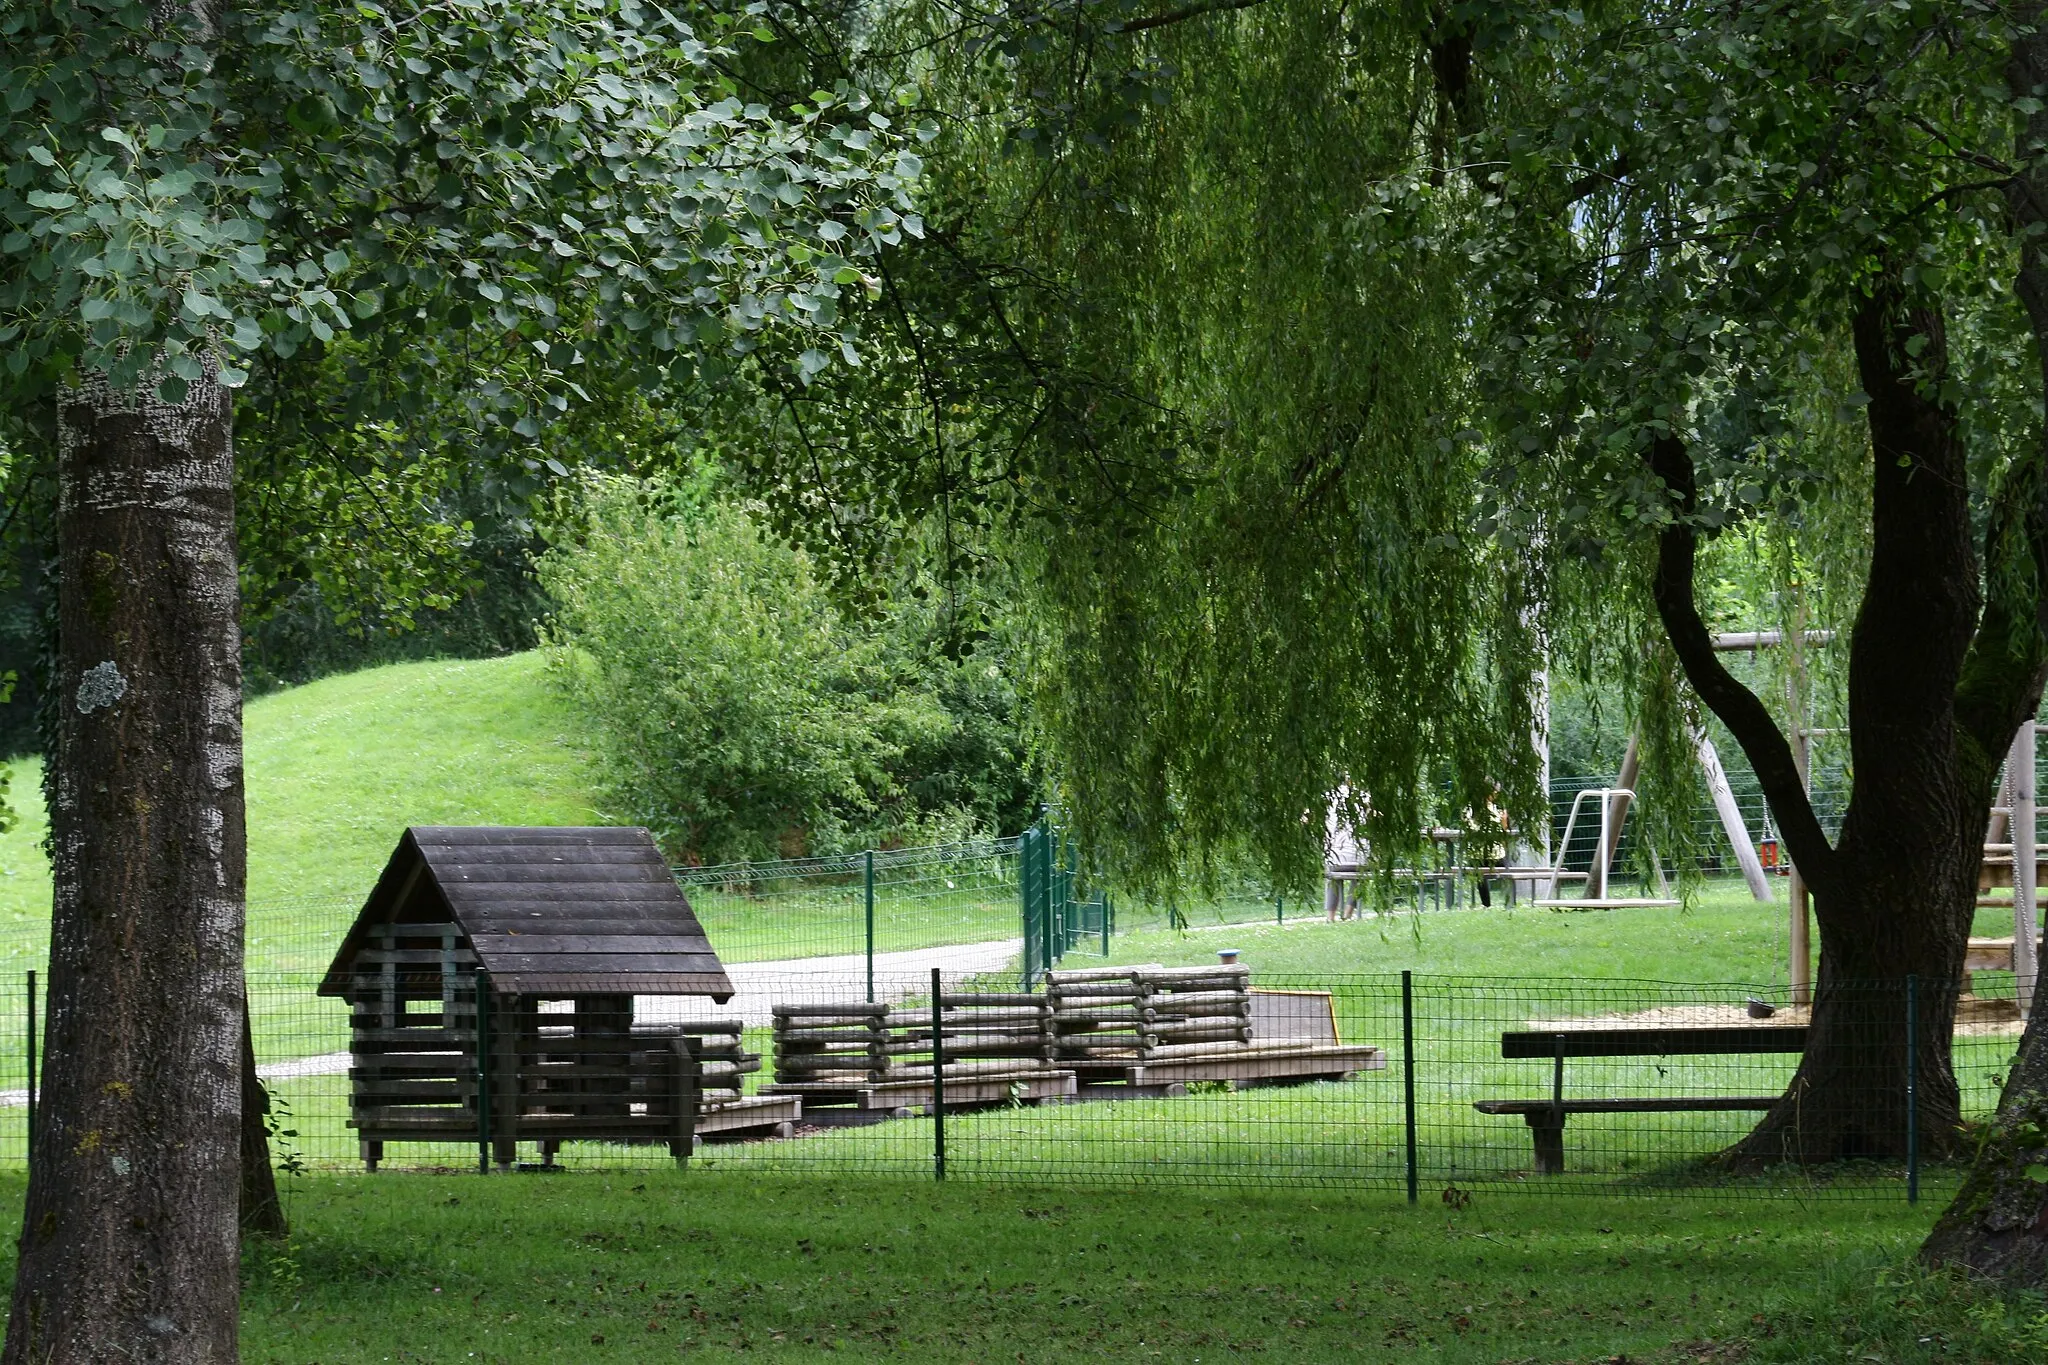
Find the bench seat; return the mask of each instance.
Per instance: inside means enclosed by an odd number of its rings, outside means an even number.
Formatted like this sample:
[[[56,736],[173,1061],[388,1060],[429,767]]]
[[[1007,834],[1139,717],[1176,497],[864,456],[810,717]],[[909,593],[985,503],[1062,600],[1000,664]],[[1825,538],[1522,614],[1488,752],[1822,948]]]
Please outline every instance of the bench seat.
[[[1545,1099],[1503,1099],[1475,1101],[1475,1110],[1489,1115],[1521,1115],[1532,1132],[1535,1170],[1540,1174],[1558,1174],[1564,1171],[1563,1130],[1567,1116],[1574,1114],[1686,1112],[1701,1111],[1764,1111],[1776,1104],[1780,1096],[1666,1097],[1611,1097],[1559,1100]]]

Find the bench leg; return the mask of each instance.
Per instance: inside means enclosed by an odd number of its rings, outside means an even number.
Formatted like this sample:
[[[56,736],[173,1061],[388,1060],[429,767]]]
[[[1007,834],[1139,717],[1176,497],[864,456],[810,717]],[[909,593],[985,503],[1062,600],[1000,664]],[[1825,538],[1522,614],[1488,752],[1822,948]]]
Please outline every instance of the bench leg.
[[[1550,1112],[1530,1112],[1524,1116],[1532,1133],[1534,1152],[1534,1167],[1538,1174],[1561,1174],[1564,1170],[1563,1138],[1564,1115]]]

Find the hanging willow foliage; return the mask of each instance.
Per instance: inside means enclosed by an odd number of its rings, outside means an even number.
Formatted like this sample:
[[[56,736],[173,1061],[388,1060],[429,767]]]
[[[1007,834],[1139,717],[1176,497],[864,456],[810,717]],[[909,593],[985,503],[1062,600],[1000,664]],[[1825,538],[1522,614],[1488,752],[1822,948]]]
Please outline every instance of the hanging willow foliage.
[[[854,568],[895,551],[903,524],[941,523],[949,572],[1011,576],[1030,619],[1040,743],[1087,844],[1127,878],[1160,884],[1248,854],[1290,886],[1313,877],[1333,791],[1388,867],[1412,857],[1433,823],[1496,832],[1495,807],[1532,833],[1543,819],[1531,733],[1544,668],[1617,690],[1642,741],[1642,847],[1689,867],[1698,787],[1691,733],[1704,720],[1652,603],[1651,579],[1672,496],[1644,456],[1658,435],[1681,435],[1698,467],[1699,597],[1713,628],[1833,629],[1835,645],[1762,656],[1745,666],[1784,728],[1787,675],[1800,679],[1806,724],[1840,722],[1846,649],[1869,567],[1871,446],[1848,324],[1854,296],[1899,261],[1916,296],[1942,295],[1979,508],[2031,433],[2038,390],[1997,202],[1954,148],[2003,148],[1996,23],[1925,6],[1348,5],[1269,0],[1152,9],[1133,0],[1076,0],[975,10],[930,0],[836,31],[849,69],[887,68],[917,83],[930,127],[922,238],[888,255],[883,299],[862,318],[872,361],[803,386],[780,379],[747,411],[741,457],[795,532]]]
[[[1418,180],[1413,129],[1436,97],[1392,24],[1329,7],[1271,5],[1222,22],[1165,29],[1130,53],[1155,103],[1116,137],[1072,136],[1059,158],[1013,158],[1014,192],[1036,195],[1054,270],[1074,283],[1078,348],[1144,400],[1108,423],[1083,416],[1071,458],[1171,470],[1177,491],[1165,500],[1045,518],[1027,541],[1038,616],[1037,717],[1070,782],[1065,803],[1088,840],[1121,868],[1164,878],[1185,867],[1187,852],[1249,851],[1291,884],[1319,872],[1325,799],[1340,788],[1386,867],[1414,849],[1430,821],[1500,835],[1489,807],[1528,818],[1536,806],[1531,676],[1540,665],[1523,572],[1472,532],[1477,457],[1460,439],[1469,399],[1460,362],[1464,263],[1428,246],[1463,190]]]

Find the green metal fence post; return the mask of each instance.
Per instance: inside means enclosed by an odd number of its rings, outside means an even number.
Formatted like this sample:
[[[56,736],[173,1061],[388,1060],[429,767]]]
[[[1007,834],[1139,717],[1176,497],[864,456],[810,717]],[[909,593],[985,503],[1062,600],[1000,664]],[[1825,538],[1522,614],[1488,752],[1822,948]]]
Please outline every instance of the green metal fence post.
[[[1111,955],[1111,918],[1109,893],[1105,889],[1099,892],[1102,952],[1105,957]]]
[[[27,972],[27,1044],[26,1069],[27,1083],[26,1100],[27,1134],[25,1149],[27,1159],[32,1166],[38,1101],[37,1087],[38,1048],[37,1043],[37,972],[32,969]]]
[[[1276,893],[1276,924],[1284,928],[1284,893]]]
[[[871,1004],[874,1000],[875,905],[874,852],[870,850],[864,854],[864,875],[865,945],[867,1000]]]
[[[1418,1200],[1418,1165],[1415,1102],[1415,1070],[1412,971],[1405,970],[1401,972],[1403,1048],[1404,1103],[1407,1197],[1412,1205]]]
[[[1043,933],[1042,966],[1048,972],[1059,957],[1055,944],[1056,927],[1053,920],[1052,855],[1053,837],[1049,813],[1044,819],[1042,833],[1037,842],[1038,868],[1037,884],[1041,902],[1040,910]]]
[[[491,1112],[492,1108],[490,1053],[490,990],[488,973],[479,966],[473,977],[475,992],[475,1036],[477,1075],[478,1149],[478,1170],[480,1175],[488,1175],[490,1171],[491,1145]]]
[[[942,987],[941,970],[935,967],[931,970],[933,1053],[933,1102],[934,1164],[935,1180],[943,1182],[946,1177],[944,1047],[942,1025]]]
[[[1906,1058],[1906,1129],[1907,1197],[1910,1205],[1918,1202],[1919,1188],[1917,1102],[1917,976],[1908,974],[1905,985],[1905,1010],[1907,1035]]]
[[[1027,827],[1020,836],[1018,845],[1017,874],[1021,910],[1023,950],[1022,955],[1022,989],[1029,991],[1034,986],[1037,976],[1035,958],[1038,940],[1038,930],[1033,915],[1034,906],[1030,883],[1033,860],[1031,850],[1033,831]]]

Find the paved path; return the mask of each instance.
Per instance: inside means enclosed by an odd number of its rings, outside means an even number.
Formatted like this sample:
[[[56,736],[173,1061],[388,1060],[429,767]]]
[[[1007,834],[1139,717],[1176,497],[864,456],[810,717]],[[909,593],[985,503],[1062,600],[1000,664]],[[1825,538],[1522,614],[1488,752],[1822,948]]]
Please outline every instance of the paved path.
[[[640,997],[636,1002],[636,1019],[648,1022],[739,1018],[749,1026],[766,1027],[771,1021],[773,1003],[788,1001],[828,1001],[864,998],[866,990],[866,956],[854,954],[728,965],[726,969],[738,992],[724,1005],[692,997]],[[1021,937],[996,941],[876,954],[874,964],[877,999],[896,1000],[928,992],[930,969],[937,967],[949,975],[973,975],[999,971],[1015,962],[1022,949]],[[347,1073],[351,1055],[344,1051],[260,1065],[258,1075],[269,1081]],[[26,1090],[0,1091],[0,1108],[26,1104]]]
[[[863,954],[727,965],[727,971],[738,992],[724,1005],[694,997],[642,997],[636,1001],[636,1019],[651,1021],[741,1018],[747,1025],[766,1027],[771,1021],[774,1002],[860,1000],[866,996],[866,960]],[[929,992],[931,970],[936,967],[952,977],[998,972],[1015,961],[1022,951],[1021,937],[997,941],[877,954],[874,958],[876,999],[892,1001]]]

